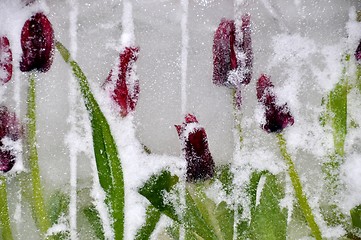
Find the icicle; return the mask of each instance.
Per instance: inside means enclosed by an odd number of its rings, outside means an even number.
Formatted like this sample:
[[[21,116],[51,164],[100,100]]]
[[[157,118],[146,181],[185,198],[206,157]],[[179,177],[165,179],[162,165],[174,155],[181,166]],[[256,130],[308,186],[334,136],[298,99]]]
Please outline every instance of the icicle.
[[[181,24],[182,40],[181,61],[181,107],[182,115],[184,115],[188,112],[186,112],[187,97],[186,91],[187,79],[187,68],[188,48],[189,40],[187,24],[188,22],[188,7],[189,3],[188,0],[181,0],[182,12]]]
[[[182,13],[181,24],[182,43],[181,56],[181,113],[184,117],[187,112],[187,95],[186,91],[187,81],[187,64],[189,39],[189,35],[187,26],[188,20],[188,10],[189,0],[181,0]],[[185,194],[186,190],[186,178],[181,180],[180,193],[180,207],[182,214],[186,206]],[[181,226],[180,231],[180,239],[183,240],[185,239],[185,230],[183,226]],[[185,156],[182,157],[185,159]],[[186,169],[183,170],[186,172]]]
[[[71,143],[75,140],[70,140],[72,139],[74,133],[79,138],[81,138],[75,133],[78,131],[77,129],[75,117],[76,117],[77,95],[77,83],[74,77],[70,71],[69,90],[69,103],[70,109],[68,121],[70,122],[70,128],[69,132],[67,136],[68,140],[67,143],[70,153],[70,192],[69,215],[70,237],[71,240],[78,240],[77,229],[77,164],[79,149]],[[70,51],[74,59],[76,58],[77,48],[77,24],[78,8],[78,4],[77,0],[69,0],[70,9],[69,16]],[[76,141],[82,141],[78,139]]]

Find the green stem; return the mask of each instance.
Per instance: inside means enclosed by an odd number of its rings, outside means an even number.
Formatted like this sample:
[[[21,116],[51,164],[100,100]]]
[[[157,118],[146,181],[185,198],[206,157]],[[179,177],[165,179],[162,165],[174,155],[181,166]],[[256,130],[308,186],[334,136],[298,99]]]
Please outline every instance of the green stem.
[[[292,160],[290,155],[287,151],[286,145],[286,141],[282,133],[278,133],[280,134],[277,134],[278,142],[280,149],[282,155],[285,160],[288,167],[288,172],[294,189],[297,200],[301,208],[306,219],[313,235],[317,240],[321,240],[322,236],[319,228],[314,218],[311,208],[303,191],[300,179],[297,172],[296,171],[295,166]]]
[[[36,223],[39,229],[41,234],[44,235],[50,227],[50,222],[47,215],[45,207],[40,176],[40,171],[38,163],[38,157],[36,135],[36,99],[35,88],[36,84],[34,75],[32,73],[29,77],[29,82],[28,103],[28,114],[27,112],[28,124],[27,126],[28,134],[29,162],[31,175],[32,185],[32,204],[33,212],[35,216]]]
[[[357,64],[356,77],[356,83],[358,88],[361,94],[361,64]]]
[[[0,176],[0,219],[2,234],[2,239],[5,240],[13,240],[10,222],[10,218],[9,216],[7,198],[6,183],[6,179],[4,176]]]

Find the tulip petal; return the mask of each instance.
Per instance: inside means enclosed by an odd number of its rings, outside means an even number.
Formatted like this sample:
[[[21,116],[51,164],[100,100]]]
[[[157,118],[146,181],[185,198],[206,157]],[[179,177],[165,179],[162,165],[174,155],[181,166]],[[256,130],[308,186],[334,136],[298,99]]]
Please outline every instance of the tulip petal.
[[[265,115],[266,123],[261,127],[268,132],[275,132],[279,133],[285,128],[294,124],[294,119],[290,112],[289,107],[285,104],[280,106],[276,104],[276,97],[273,89],[274,87],[268,76],[262,75],[259,79],[257,83],[257,95],[258,101],[264,105],[265,109]]]
[[[195,116],[191,114],[187,114],[184,121],[183,125],[176,125],[177,132],[182,143],[184,155],[187,162],[187,181],[194,182],[200,180],[205,180],[213,177],[214,173],[214,169],[215,165],[213,159],[209,150],[207,136],[204,128],[200,126]]]
[[[137,76],[134,71],[134,64],[138,57],[139,49],[138,47],[127,47],[120,53],[119,60],[119,64],[117,67],[116,71],[111,70],[104,84],[113,84],[114,87],[112,93],[112,97],[117,104],[120,108],[120,113],[123,118],[129,114],[127,113],[134,111],[138,100],[140,89],[139,84],[139,80]],[[117,76],[114,76],[114,71],[117,72]]]
[[[11,79],[12,75],[12,71],[13,67],[12,62],[12,52],[11,50],[9,41],[7,37],[3,36],[4,37],[0,37],[0,80],[2,83],[6,83],[7,82]]]
[[[54,34],[52,26],[50,22],[46,16],[42,13],[37,13],[27,20],[24,25],[22,29],[21,36],[21,45],[23,53],[21,62],[20,63],[20,71],[27,72],[35,69],[41,72],[47,72],[50,68],[52,64],[53,60],[54,48]]]

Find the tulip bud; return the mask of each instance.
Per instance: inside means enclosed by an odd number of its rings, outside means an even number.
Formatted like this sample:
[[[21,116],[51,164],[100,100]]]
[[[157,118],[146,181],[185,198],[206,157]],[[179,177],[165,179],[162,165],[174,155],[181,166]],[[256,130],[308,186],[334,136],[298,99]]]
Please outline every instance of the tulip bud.
[[[214,35],[213,46],[213,83],[217,85],[233,88],[239,88],[240,84],[247,84],[250,82],[252,75],[253,56],[251,40],[250,19],[249,13],[242,16],[242,23],[239,31],[237,31],[234,20],[222,19]]]
[[[200,126],[195,116],[188,113],[185,118],[185,122],[181,125],[175,125],[180,139],[182,144],[184,155],[187,162],[187,181],[192,182],[199,180],[205,180],[213,177],[215,165],[208,147],[208,142],[206,133],[204,128]]]
[[[27,72],[35,69],[41,72],[47,72],[50,68],[52,64],[53,60],[54,48],[54,34],[52,26],[50,22],[46,16],[42,13],[37,13],[27,20],[24,25],[22,29],[21,36],[21,45],[23,53],[21,62],[20,63],[20,71]]]
[[[257,95],[258,101],[264,105],[265,109],[265,117],[266,123],[262,125],[263,129],[270,133],[270,132],[274,132],[279,133],[285,128],[294,124],[294,119],[290,112],[289,107],[285,104],[280,106],[276,104],[276,97],[274,93],[274,86],[270,80],[269,76],[263,75],[258,79],[257,86]]]
[[[140,88],[139,87],[139,80],[134,70],[134,64],[138,57],[139,49],[138,47],[127,47],[120,53],[119,60],[119,64],[116,69],[110,71],[110,73],[105,82],[105,86],[106,85],[110,84],[111,93],[114,100],[120,108],[120,115],[123,117],[127,116],[129,112],[133,111],[135,108],[138,100]]]
[[[361,59],[361,40],[355,52],[355,57],[357,62],[358,60],[358,63]]]
[[[234,47],[235,41],[235,27],[234,20],[230,20],[222,18],[220,23],[214,35],[213,46],[213,84],[220,85],[230,87],[234,86],[228,82],[228,75],[230,70],[237,68],[237,60]]]
[[[21,126],[16,117],[14,113],[9,112],[5,105],[0,108],[0,171],[7,172],[11,170],[15,163],[16,154],[13,148],[9,147],[5,142],[6,137],[7,138],[12,141],[16,141],[19,140],[22,134],[22,130]]]
[[[11,79],[12,75],[12,71],[13,67],[12,62],[12,52],[10,48],[10,44],[8,38],[4,36],[0,37],[0,80],[2,83],[6,83],[7,82]]]

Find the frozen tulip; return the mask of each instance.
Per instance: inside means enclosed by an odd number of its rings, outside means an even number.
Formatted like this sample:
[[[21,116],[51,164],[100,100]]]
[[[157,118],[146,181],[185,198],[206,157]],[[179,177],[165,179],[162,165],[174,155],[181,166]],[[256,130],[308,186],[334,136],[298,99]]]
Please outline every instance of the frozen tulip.
[[[16,141],[20,139],[22,134],[22,130],[21,126],[14,113],[8,111],[8,109],[3,105],[0,109],[0,171],[7,172],[11,170],[15,163],[16,154],[13,148],[6,146],[5,142],[4,142],[7,137],[11,141]]]
[[[207,136],[205,130],[198,122],[194,115],[190,114],[186,115],[184,123],[180,125],[175,126],[177,130],[182,146],[185,158],[187,162],[187,181],[192,182],[205,180],[213,177],[215,165],[209,150]]]
[[[20,63],[20,70],[24,72],[31,71],[35,69],[41,72],[47,72],[50,68],[52,64],[53,60],[54,48],[54,34],[52,26],[50,22],[46,16],[42,13],[37,13],[26,21],[22,29],[21,36],[21,45],[23,53],[22,55],[22,59]]]
[[[276,101],[276,97],[274,93],[274,86],[270,80],[269,76],[263,75],[258,79],[257,86],[257,95],[258,101],[264,105],[265,109],[265,124],[262,125],[263,129],[270,133],[270,132],[274,132],[279,133],[285,128],[294,124],[294,119],[290,112],[289,108],[288,108],[287,104],[277,105]]]
[[[9,41],[7,37],[3,36],[1,37],[0,38],[0,80],[2,83],[6,83],[7,82],[11,79],[12,75],[13,66],[12,63],[12,52],[11,50]]]
[[[123,117],[127,116],[130,112],[134,111],[138,100],[140,88],[139,85],[139,80],[134,70],[134,64],[138,57],[139,49],[138,47],[126,47],[120,54],[119,59],[119,63],[114,70],[111,70],[109,75],[106,80],[105,85],[106,86],[110,84],[111,85],[106,88],[111,90],[111,94],[113,99],[117,104],[120,108],[120,115]]]
[[[242,16],[242,23],[239,30],[236,27],[234,20],[222,19],[214,35],[213,44],[213,83],[220,86],[225,86],[231,88],[239,88],[240,84],[247,84],[250,82],[252,75],[252,70],[253,56],[251,40],[250,17],[249,13]]]
[[[361,59],[361,40],[355,52],[355,57],[357,62],[358,60],[358,63]]]
[[[213,83],[217,85],[223,85],[229,87],[233,86],[228,82],[228,76],[230,69],[237,69],[237,60],[234,47],[235,43],[235,27],[234,20],[230,20],[222,18],[220,23],[214,35],[213,46]]]

